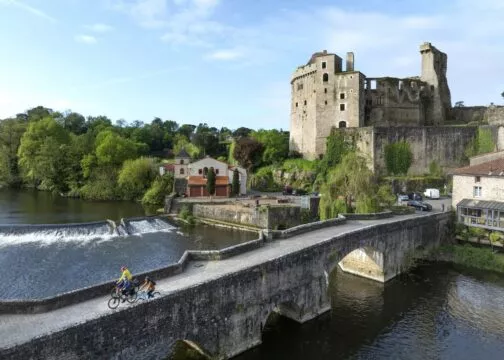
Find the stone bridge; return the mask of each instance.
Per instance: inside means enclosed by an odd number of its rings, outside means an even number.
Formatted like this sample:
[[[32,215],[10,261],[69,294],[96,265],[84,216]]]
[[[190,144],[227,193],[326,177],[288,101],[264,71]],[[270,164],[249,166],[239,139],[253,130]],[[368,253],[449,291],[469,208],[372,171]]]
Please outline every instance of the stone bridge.
[[[339,263],[343,269],[381,281],[385,281],[395,276],[409,265],[411,257],[417,252],[437,246],[446,234],[450,213],[404,215],[376,220],[348,220],[336,221],[330,226],[296,235],[311,228],[307,227],[281,234],[284,238],[266,242],[256,249],[218,261],[189,261],[181,273],[158,281],[157,287],[163,295],[147,302],[139,301],[131,306],[123,304],[115,311],[108,309],[106,295],[43,313],[17,314],[0,314],[0,359],[56,359],[61,360],[94,359],[167,359],[178,345],[186,344],[215,359],[227,359],[261,343],[262,331],[269,316],[274,312],[303,323],[331,309],[328,293],[328,276]]]

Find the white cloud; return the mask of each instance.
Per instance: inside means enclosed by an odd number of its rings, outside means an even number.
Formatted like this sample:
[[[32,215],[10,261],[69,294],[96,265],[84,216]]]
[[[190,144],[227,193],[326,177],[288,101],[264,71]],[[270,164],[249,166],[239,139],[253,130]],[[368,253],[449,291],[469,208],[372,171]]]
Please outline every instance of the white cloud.
[[[210,53],[206,55],[206,58],[211,60],[215,60],[230,61],[239,59],[243,57],[244,55],[242,51],[237,49],[229,49],[227,50],[218,50]]]
[[[78,35],[74,38],[76,42],[78,42],[91,45],[97,43],[97,39],[93,36],[89,35]]]
[[[38,17],[43,18],[50,21],[51,22],[57,22],[57,20],[43,11],[35,7],[29,5],[25,3],[18,0],[0,0],[0,5],[17,7],[18,8],[24,11],[32,14]]]
[[[106,24],[101,23],[98,23],[94,24],[85,26],[87,29],[96,33],[105,33],[113,30],[115,29],[111,26]]]
[[[130,16],[141,26],[147,28],[157,28],[166,26],[166,18],[168,11],[168,4],[167,0],[108,0],[109,7],[117,11],[122,12]]]

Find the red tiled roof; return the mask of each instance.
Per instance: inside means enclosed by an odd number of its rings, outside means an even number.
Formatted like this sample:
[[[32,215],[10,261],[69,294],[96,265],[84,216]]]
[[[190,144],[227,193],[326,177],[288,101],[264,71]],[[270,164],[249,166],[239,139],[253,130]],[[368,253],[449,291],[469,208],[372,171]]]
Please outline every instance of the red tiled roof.
[[[188,185],[191,186],[199,186],[206,185],[207,181],[207,179],[202,176],[189,176],[188,181]],[[229,185],[229,178],[226,176],[216,176],[216,186]]]
[[[470,175],[493,176],[504,176],[504,159],[498,159],[491,161],[487,162],[476,165],[470,166],[465,167],[454,170],[453,175]]]

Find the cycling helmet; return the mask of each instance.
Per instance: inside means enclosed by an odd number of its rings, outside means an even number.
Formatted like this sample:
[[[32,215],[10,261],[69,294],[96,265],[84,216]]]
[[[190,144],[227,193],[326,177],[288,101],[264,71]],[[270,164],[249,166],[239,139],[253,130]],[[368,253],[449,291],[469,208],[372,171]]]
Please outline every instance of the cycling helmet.
[[[125,270],[126,270],[126,266],[121,266],[121,270],[120,268],[121,272]]]
[[[149,277],[147,275],[145,278],[145,281],[151,281]]]

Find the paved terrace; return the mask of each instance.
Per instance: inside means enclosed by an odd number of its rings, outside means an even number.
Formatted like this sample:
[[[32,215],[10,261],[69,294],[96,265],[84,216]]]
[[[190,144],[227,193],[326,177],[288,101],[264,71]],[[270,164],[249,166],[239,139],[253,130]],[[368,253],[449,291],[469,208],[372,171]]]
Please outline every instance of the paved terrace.
[[[183,273],[162,279],[157,279],[157,289],[162,293],[161,297],[223,277],[232,273],[256,266],[266,261],[277,259],[289,254],[328,240],[337,235],[372,226],[377,224],[392,223],[406,219],[425,216],[430,213],[417,213],[408,215],[396,216],[391,218],[378,220],[354,221],[349,220],[344,224],[317,230],[299,235],[283,240],[277,240],[265,243],[263,247],[227,259],[216,261],[191,261],[185,269]],[[117,310],[110,310],[106,304],[110,296],[103,296],[94,299],[48,312],[37,314],[12,314],[0,315],[0,349],[7,349],[39,337],[70,328],[75,325],[84,323],[115,311],[121,311],[137,304],[122,303]]]

